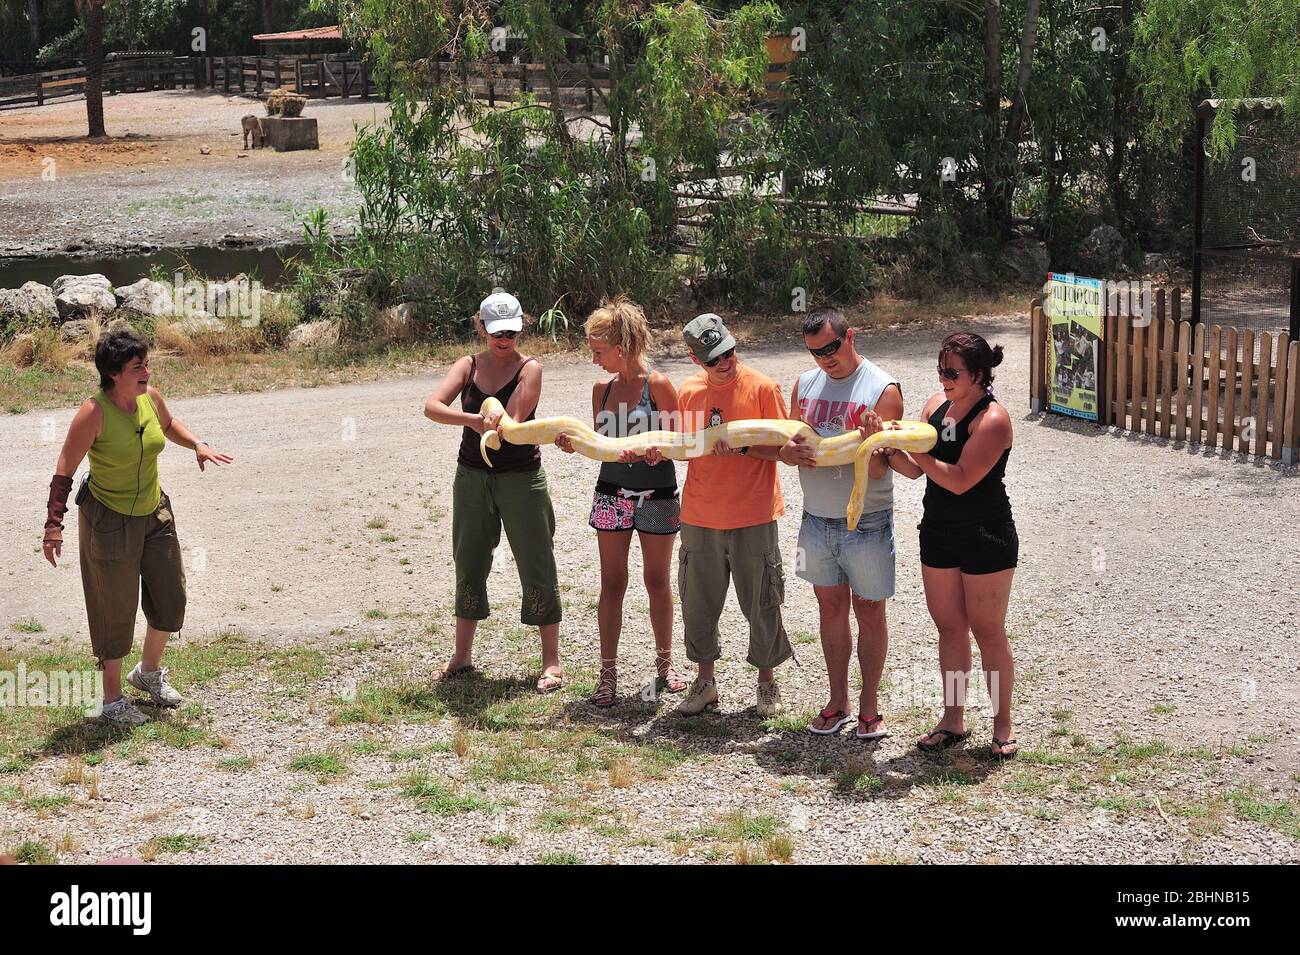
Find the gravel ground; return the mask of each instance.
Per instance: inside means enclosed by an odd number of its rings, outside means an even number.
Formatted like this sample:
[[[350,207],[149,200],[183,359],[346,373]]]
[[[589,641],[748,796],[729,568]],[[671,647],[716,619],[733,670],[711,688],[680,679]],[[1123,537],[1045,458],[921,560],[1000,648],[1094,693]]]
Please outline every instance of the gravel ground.
[[[45,752],[24,772],[1,776],[0,843],[71,838],[60,857],[73,862],[136,853],[155,835],[203,835],[201,846],[159,858],[180,861],[531,861],[568,852],[584,861],[711,861],[753,856],[800,862],[1298,862],[1296,712],[1300,694],[1293,573],[1300,563],[1298,471],[1026,412],[1027,332],[1012,317],[971,322],[1008,353],[998,379],[1017,430],[1007,478],[1022,545],[1008,622],[1019,675],[1015,718],[1023,755],[1007,765],[987,759],[988,711],[971,712],[971,742],[939,759],[916,754],[911,744],[934,720],[936,637],[923,600],[916,547],[922,483],[897,483],[898,592],[890,607],[891,643],[884,705],[893,735],[877,744],[811,738],[791,721],[766,729],[753,717],[753,676],[744,663],[744,623],[732,599],[723,618],[722,713],[681,723],[635,695],[653,660],[644,597],[631,585],[624,629],[622,705],[599,714],[580,703],[594,676],[598,558],[586,517],[596,466],[582,458],[543,452],[558,521],[556,548],[567,606],[561,641],[571,686],[551,697],[535,697],[536,633],[519,628],[513,560],[502,547],[477,661],[486,677],[445,693],[433,718],[422,721],[413,702],[391,722],[341,722],[342,698],[406,680],[418,688],[446,655],[450,637],[450,471],[459,434],[424,421],[419,409],[441,370],[379,383],[176,400],[172,409],[237,464],[200,477],[189,456],[171,448],[161,462],[188,560],[191,608],[183,646],[234,630],[284,653],[300,647],[324,653],[319,669],[293,684],[266,657],[191,688],[184,720],[215,746],[140,738],[93,749],[95,783],[65,784],[69,747]],[[75,534],[57,571],[38,557],[41,502],[71,410],[0,417],[0,440],[9,451],[0,491],[25,504],[0,516],[0,541],[6,552],[0,650],[87,649]],[[812,590],[789,572],[784,613],[800,659],[779,671],[787,705],[799,716],[825,703]],[[912,417],[933,388],[939,326],[916,324],[870,331],[865,353],[901,379]],[[594,368],[577,357],[548,359],[541,413],[584,415]],[[809,360],[797,347],[772,343],[742,348],[742,356],[787,387]],[[465,800],[438,815],[399,782],[418,770]],[[783,467],[782,552],[793,560],[800,498],[797,474]],[[288,768],[306,750],[338,754],[347,772],[333,777]],[[678,382],[689,372],[681,358],[666,355],[659,366]],[[9,628],[30,617],[46,628],[36,635]]]
[[[92,144],[85,139],[85,102],[68,102],[5,112],[0,134],[0,257],[58,254],[73,245],[80,255],[124,254],[141,249],[216,245],[223,236],[251,237],[261,246],[301,240],[302,228],[293,211],[326,207],[337,230],[354,226],[359,193],[343,168],[355,125],[386,119],[388,104],[375,100],[310,100],[305,115],[318,119],[319,151],[243,150],[240,117],[250,113],[264,115],[262,103],[250,97],[205,90],[152,92],[105,97],[105,115],[110,141]]]

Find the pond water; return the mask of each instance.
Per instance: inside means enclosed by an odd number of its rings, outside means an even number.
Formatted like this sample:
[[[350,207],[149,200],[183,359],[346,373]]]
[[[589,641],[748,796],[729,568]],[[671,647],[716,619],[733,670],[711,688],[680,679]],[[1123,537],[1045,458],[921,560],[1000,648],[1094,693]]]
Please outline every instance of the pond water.
[[[227,279],[244,272],[251,280],[260,281],[265,288],[276,288],[292,283],[294,279],[292,259],[305,252],[305,247],[299,243],[261,248],[234,248],[196,247],[181,249],[160,249],[149,253],[106,257],[62,255],[28,258],[0,258],[0,288],[17,288],[29,280],[50,286],[61,274],[103,274],[116,286],[132,283],[149,275],[156,267],[162,271],[164,280],[170,282],[173,274],[187,264],[194,273],[214,279]]]

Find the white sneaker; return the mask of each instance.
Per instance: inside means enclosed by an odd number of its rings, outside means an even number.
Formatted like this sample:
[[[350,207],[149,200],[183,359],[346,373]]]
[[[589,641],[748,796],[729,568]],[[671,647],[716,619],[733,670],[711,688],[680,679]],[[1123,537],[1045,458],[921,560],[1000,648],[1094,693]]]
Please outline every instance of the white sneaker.
[[[681,716],[691,716],[698,715],[706,710],[716,710],[718,706],[718,696],[715,680],[703,680],[697,677],[690,686],[686,699],[675,708],[675,714]]]
[[[149,722],[149,718],[126,700],[123,696],[110,704],[104,704],[98,717],[99,722],[115,727],[124,728],[134,728]]]
[[[778,715],[784,711],[784,706],[779,689],[775,681],[765,682],[759,681],[757,685],[757,700],[756,707],[757,715],[762,718],[768,718]]]
[[[157,705],[172,707],[179,705],[183,700],[182,696],[168,683],[166,678],[169,671],[165,667],[151,673],[142,670],[141,665],[138,663],[128,675],[127,682],[132,686],[149,694]]]

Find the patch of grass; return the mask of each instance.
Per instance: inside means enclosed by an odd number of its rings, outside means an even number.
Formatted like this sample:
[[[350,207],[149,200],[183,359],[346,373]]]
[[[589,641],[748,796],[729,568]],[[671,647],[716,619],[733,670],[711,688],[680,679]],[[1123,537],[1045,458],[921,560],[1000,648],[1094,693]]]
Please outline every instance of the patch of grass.
[[[29,840],[23,842],[13,851],[18,862],[31,865],[52,865],[56,863],[57,855],[54,849],[40,841]]]
[[[198,850],[206,846],[210,840],[206,836],[187,834],[178,834],[165,836],[156,836],[146,843],[145,852],[152,850],[154,854],[174,854]]]
[[[369,685],[358,687],[353,698],[349,700],[338,698],[332,701],[336,709],[330,720],[335,726],[362,723],[376,725],[397,722],[429,722],[438,720],[447,714],[447,708],[430,686],[425,683],[403,678],[395,682]]]
[[[412,831],[406,835],[405,840],[408,844],[418,844],[430,841],[432,838],[432,833],[425,831]]]
[[[34,618],[29,617],[15,621],[12,625],[12,629],[18,632],[31,634],[36,633],[40,633],[45,631],[44,625]]]
[[[372,608],[365,611],[365,616],[370,619],[388,619],[388,612],[381,608]]]
[[[583,860],[576,854],[572,852],[560,852],[556,853],[547,853],[537,858],[537,864],[542,865],[584,865]]]
[[[1056,777],[1040,778],[1030,773],[1021,772],[1004,782],[1001,786],[1005,791],[1035,795],[1044,793],[1060,780]]]
[[[1163,703],[1157,703],[1151,709],[1152,715],[1171,715],[1177,712],[1175,705]]]
[[[1094,807],[1108,810],[1123,814],[1143,809],[1150,808],[1150,802],[1144,798],[1125,796],[1108,796],[1095,799],[1092,804]]]
[[[1120,758],[1135,762],[1143,762],[1153,759],[1170,755],[1172,750],[1167,743],[1158,740],[1137,744],[1121,739],[1115,745],[1115,754]]]
[[[473,794],[463,794],[455,792],[426,773],[416,773],[402,779],[402,797],[414,800],[422,811],[441,816],[449,816],[472,812],[496,812],[499,806]]]
[[[1072,717],[1072,710],[1068,709],[1056,709],[1051,712],[1052,718],[1058,722],[1067,722]]]
[[[1226,795],[1226,799],[1240,818],[1264,825],[1283,833],[1293,839],[1300,840],[1300,808],[1294,800],[1275,800],[1267,798],[1261,793],[1251,788],[1230,790]]]
[[[794,842],[788,835],[773,835],[763,841],[763,850],[768,860],[785,864],[790,862],[793,857],[794,849]]]
[[[807,727],[818,715],[819,711],[812,708],[797,710],[787,710],[776,716],[764,720],[762,724],[766,732],[807,732]]]
[[[1039,749],[1019,751],[1018,757],[1021,762],[1032,765],[1055,766],[1065,766],[1072,765],[1078,761],[1078,757],[1070,754],[1055,753]]]
[[[369,529],[385,529],[388,525],[388,519],[381,517],[373,517],[366,522],[365,527]]]
[[[25,807],[34,811],[50,810],[67,806],[71,802],[67,795],[57,795],[47,794],[28,798],[24,802]]]
[[[241,772],[250,769],[255,765],[255,760],[251,757],[243,756],[220,759],[217,763],[217,767],[223,770],[231,772]]]
[[[529,783],[538,784],[551,781],[555,777],[556,761],[552,756],[530,752],[517,745],[506,744],[500,747],[491,755],[481,759],[472,767],[471,774],[477,778],[489,778],[500,783]]]
[[[757,814],[752,815],[744,810],[736,810],[723,815],[715,824],[701,828],[697,834],[701,837],[730,842],[753,841],[760,841],[770,838],[778,832],[779,821],[774,816]]]
[[[498,833],[485,837],[481,840],[485,845],[499,849],[508,849],[517,844],[518,840],[516,836],[508,833]]]
[[[809,644],[819,641],[818,635],[807,631],[796,631],[790,634],[790,641],[797,644]]]
[[[342,756],[333,751],[315,752],[308,751],[300,754],[289,763],[289,770],[308,772],[321,778],[342,776],[348,772],[348,768]]]

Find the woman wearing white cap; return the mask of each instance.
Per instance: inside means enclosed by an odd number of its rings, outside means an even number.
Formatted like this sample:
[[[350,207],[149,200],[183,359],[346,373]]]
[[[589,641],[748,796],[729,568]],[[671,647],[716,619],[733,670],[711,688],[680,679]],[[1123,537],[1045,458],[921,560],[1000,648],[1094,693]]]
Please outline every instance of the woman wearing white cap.
[[[462,426],[463,432],[454,482],[452,543],[456,577],[454,654],[440,674],[440,679],[472,672],[472,644],[477,622],[490,614],[486,584],[503,526],[519,572],[522,591],[521,623],[539,626],[542,644],[542,674],[536,686],[539,692],[553,691],[564,685],[558,651],[561,610],[553,548],[555,520],[538,446],[503,444],[499,450],[487,452],[493,468],[487,468],[480,455],[480,435],[497,427],[499,415],[483,415],[480,408],[488,395],[497,398],[516,422],[533,419],[541,391],[542,363],[517,351],[516,338],[523,329],[523,311],[515,296],[498,289],[482,301],[476,321],[485,349],[457,360],[426,401],[425,416],[437,423]],[[449,406],[459,394],[461,411]]]

